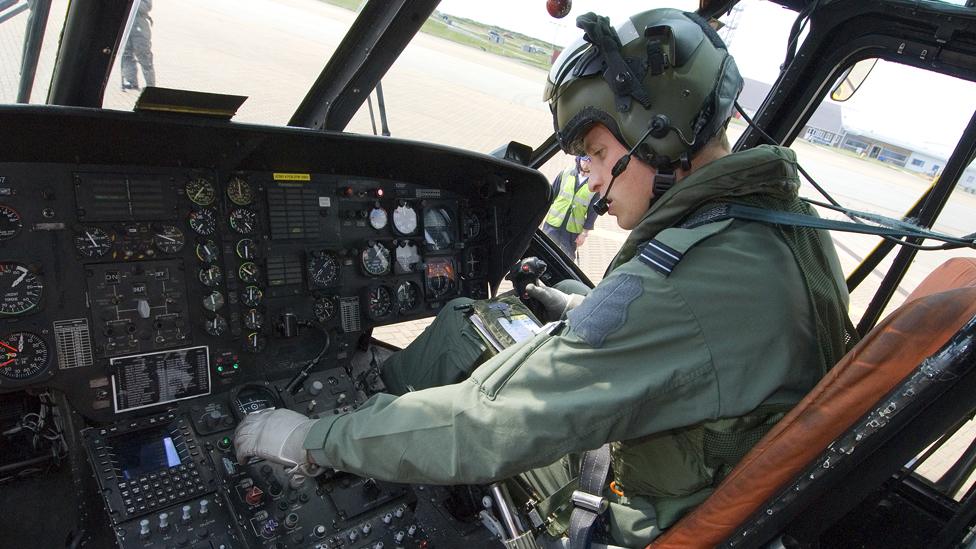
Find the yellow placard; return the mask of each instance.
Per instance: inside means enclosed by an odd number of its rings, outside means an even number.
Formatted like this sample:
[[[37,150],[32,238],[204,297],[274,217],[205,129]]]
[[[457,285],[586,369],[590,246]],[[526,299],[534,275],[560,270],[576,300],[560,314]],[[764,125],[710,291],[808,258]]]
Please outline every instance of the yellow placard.
[[[295,181],[306,182],[310,181],[310,174],[298,173],[273,173],[273,179],[276,181]]]

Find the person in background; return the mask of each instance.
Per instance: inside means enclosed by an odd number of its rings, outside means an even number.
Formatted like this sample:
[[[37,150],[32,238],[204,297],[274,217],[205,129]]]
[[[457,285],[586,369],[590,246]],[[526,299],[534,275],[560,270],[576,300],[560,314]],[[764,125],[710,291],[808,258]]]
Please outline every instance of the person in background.
[[[577,251],[584,243],[588,233],[594,226],[597,214],[593,206],[600,196],[588,188],[587,182],[591,159],[587,156],[577,156],[574,167],[564,170],[552,183],[552,196],[554,197],[543,223],[543,231],[571,258],[576,258]]]
[[[122,90],[139,90],[138,66],[141,66],[146,86],[155,86],[156,82],[152,50],[152,20],[149,14],[152,8],[152,0],[141,0],[138,5],[136,15],[126,44],[121,57]]]

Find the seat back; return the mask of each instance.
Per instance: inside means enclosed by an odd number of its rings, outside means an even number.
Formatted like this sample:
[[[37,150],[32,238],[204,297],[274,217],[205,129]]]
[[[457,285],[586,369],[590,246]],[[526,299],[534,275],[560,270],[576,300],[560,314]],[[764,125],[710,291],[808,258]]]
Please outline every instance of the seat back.
[[[712,547],[726,540],[784,487],[788,485],[836,439],[851,427],[926,359],[934,354],[976,315],[976,259],[958,258],[948,261],[926,278],[901,306],[878,325],[825,376],[823,380],[747,454],[706,501],[655,540],[649,547],[654,549]]]

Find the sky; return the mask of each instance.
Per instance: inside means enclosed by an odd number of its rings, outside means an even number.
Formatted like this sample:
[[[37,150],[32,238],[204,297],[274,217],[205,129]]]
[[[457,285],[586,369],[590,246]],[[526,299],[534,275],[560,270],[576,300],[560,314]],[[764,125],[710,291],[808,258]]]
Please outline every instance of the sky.
[[[947,156],[976,107],[976,84],[922,71],[894,63],[881,63],[877,65],[862,88],[842,108],[847,129],[876,133],[936,156]],[[573,0],[570,14],[562,19],[554,19],[547,13],[545,0],[442,0],[438,11],[499,26],[559,45],[569,44],[583,33],[574,25],[576,17],[589,11],[608,16],[616,27],[630,15],[658,7],[671,7],[692,11],[698,7],[698,0]],[[784,58],[789,30],[796,17],[795,13],[766,0],[742,0],[734,13],[720,18],[728,26],[720,32],[744,77],[771,84],[775,81]],[[949,4],[964,4],[966,0],[948,0]]]

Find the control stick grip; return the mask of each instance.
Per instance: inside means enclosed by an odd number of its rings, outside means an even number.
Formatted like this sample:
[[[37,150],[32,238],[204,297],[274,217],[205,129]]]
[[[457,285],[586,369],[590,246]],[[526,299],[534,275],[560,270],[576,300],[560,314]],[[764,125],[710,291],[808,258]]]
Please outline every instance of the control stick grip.
[[[537,284],[541,276],[546,272],[547,266],[546,262],[536,257],[528,257],[520,260],[513,265],[508,275],[508,279],[512,281],[514,287],[517,295],[524,301],[530,299],[526,289],[527,285],[531,283]]]

